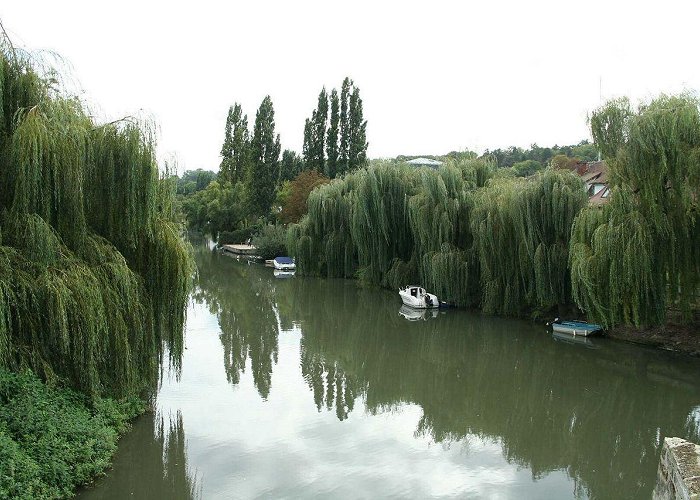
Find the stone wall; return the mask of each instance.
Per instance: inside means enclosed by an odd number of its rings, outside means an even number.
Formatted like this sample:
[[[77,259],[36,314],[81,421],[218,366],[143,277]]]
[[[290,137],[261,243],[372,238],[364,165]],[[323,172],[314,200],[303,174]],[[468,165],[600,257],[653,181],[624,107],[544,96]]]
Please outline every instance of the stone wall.
[[[659,466],[657,482],[653,496],[653,500],[700,500],[700,446],[680,438],[672,437],[665,438]]]

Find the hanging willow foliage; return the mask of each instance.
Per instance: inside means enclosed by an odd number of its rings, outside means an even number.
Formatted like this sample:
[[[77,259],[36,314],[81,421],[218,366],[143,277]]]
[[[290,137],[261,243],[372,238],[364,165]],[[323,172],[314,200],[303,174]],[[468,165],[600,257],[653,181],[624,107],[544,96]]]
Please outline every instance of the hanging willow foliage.
[[[393,288],[420,281],[429,286],[443,297],[460,305],[474,305],[478,303],[478,262],[473,253],[469,221],[472,191],[483,185],[493,174],[492,163],[472,160],[448,165],[438,171],[388,162],[377,162],[367,168],[361,169],[314,190],[308,198],[309,213],[300,223],[290,228],[288,245],[295,256],[300,272],[331,277],[357,277],[366,282]]]
[[[569,233],[573,219],[586,203],[587,199],[581,180],[567,171],[548,170],[527,179],[498,179],[476,194],[472,219],[472,229],[481,265],[482,306],[486,312],[515,315],[534,308],[546,310],[556,305],[570,303],[570,290],[568,266]]]
[[[193,268],[190,254],[179,234],[172,208],[172,186],[158,177],[152,129],[129,122],[96,126],[79,100],[64,96],[52,86],[52,80],[38,75],[30,60],[4,41],[0,48],[0,367],[15,369],[29,367],[46,378],[63,380],[89,394],[106,393],[120,395],[138,391],[154,380],[163,345],[175,359],[181,351],[184,310]]]
[[[698,203],[700,192],[700,118],[699,103],[696,97],[686,94],[678,96],[662,96],[634,111],[625,99],[610,102],[594,113],[591,119],[592,132],[609,165],[613,190],[610,202],[604,209],[592,207],[582,212],[576,221],[573,233],[571,259],[574,296],[579,305],[589,311],[596,320],[606,325],[628,322],[639,326],[664,322],[668,305],[678,307],[686,318],[690,317],[691,309],[697,306],[697,295],[700,284],[700,228],[698,224]]]

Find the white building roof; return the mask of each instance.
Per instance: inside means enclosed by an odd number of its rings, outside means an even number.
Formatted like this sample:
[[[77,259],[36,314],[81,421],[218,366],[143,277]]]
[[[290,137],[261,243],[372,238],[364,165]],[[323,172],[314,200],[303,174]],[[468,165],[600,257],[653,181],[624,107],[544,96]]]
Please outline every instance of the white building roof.
[[[439,161],[427,158],[421,158],[417,158],[406,162],[411,165],[437,167],[442,165],[443,163]]]

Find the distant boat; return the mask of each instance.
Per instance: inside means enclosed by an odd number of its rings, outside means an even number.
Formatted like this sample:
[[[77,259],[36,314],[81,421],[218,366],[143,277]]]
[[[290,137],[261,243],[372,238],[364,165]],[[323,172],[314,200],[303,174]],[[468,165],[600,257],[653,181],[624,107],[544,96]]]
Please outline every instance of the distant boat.
[[[279,256],[274,258],[273,262],[274,268],[278,270],[291,271],[296,269],[294,261],[291,257],[283,256]]]
[[[581,321],[564,321],[557,318],[551,324],[553,332],[563,333],[576,336],[588,336],[598,332],[602,332],[603,328],[601,325],[589,323]]]
[[[437,308],[440,307],[440,303],[434,294],[427,293],[425,289],[419,286],[410,285],[398,291],[404,304],[411,307],[419,309]]]

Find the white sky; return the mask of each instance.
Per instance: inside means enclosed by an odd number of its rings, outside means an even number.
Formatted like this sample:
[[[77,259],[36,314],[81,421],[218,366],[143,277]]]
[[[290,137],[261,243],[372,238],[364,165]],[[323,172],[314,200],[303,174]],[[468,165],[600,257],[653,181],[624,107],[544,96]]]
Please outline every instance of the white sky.
[[[625,94],[638,101],[658,94],[700,89],[698,20],[700,16],[700,1],[654,1],[461,1],[291,1],[167,2],[122,0],[118,2],[5,0],[0,5],[0,17],[16,46],[55,51],[71,63],[75,77],[105,120],[141,113],[154,118],[160,128],[159,156],[176,155],[181,170],[201,167],[217,171],[227,109],[236,101],[241,102],[252,126],[257,107],[266,93],[272,96],[283,147],[301,151],[304,119],[312,113],[320,87],[337,88],[348,74],[360,88],[368,123],[369,157],[388,157],[400,154],[440,154],[456,150],[572,143],[589,137],[585,118],[600,102],[601,78],[603,99]]]

